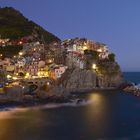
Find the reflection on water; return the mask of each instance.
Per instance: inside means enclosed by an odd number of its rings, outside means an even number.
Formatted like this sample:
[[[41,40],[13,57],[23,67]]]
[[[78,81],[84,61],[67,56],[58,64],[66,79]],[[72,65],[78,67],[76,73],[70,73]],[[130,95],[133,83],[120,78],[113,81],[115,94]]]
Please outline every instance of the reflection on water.
[[[0,94],[4,94],[4,88],[0,88]]]
[[[110,102],[108,98],[108,97],[103,94],[97,93],[97,92],[95,93],[90,95],[89,98],[94,102],[89,106],[87,108],[85,116],[86,114],[86,123],[85,123],[87,128],[90,133],[90,135],[93,135],[93,131],[97,136],[101,137],[104,137],[105,133],[106,135],[111,133],[112,127],[111,111],[110,108]]]
[[[108,117],[106,116],[109,115],[110,112],[108,111],[109,107],[109,105],[106,99],[105,100],[105,96],[100,95],[102,94],[94,93],[96,94],[91,94],[90,99],[94,101],[93,102],[91,106],[90,105],[88,110],[90,111],[87,113],[90,113],[86,116],[90,118],[91,117],[96,116],[96,118],[94,118],[95,122],[97,121],[101,122],[103,118],[104,118]]]
[[[140,133],[140,110],[138,104],[140,104],[140,100],[138,98],[131,96],[119,92],[115,92],[109,91],[111,92],[96,92],[89,94],[82,95],[87,99],[90,103],[83,105],[76,106],[76,104],[58,104],[59,108],[57,108],[56,104],[50,106],[48,105],[35,108],[20,109],[16,109],[9,111],[4,112],[0,112],[0,140],[78,140],[82,139],[86,140],[103,139],[112,140],[116,139],[117,140],[125,138],[130,139],[140,138],[139,131]]]
[[[25,112],[29,109],[27,108],[15,108],[11,109],[13,108],[10,109],[6,108],[8,109],[4,109],[7,111],[2,110],[4,111],[0,111],[0,120],[5,119],[11,119],[17,117],[19,116],[16,116],[16,112]],[[9,111],[8,112],[8,110],[9,110]]]
[[[29,109],[15,109],[15,110],[7,112],[1,112],[0,114],[1,118],[4,117],[6,118],[1,120],[0,121],[0,140],[20,140],[24,139],[25,140],[25,136],[26,138],[31,140],[31,138],[32,136],[32,138],[36,135],[32,135],[35,133],[39,133],[40,131],[39,127],[40,128],[42,128],[42,127],[46,122],[45,123],[43,118],[42,120],[42,112],[38,110],[33,110],[33,111]],[[45,115],[45,120],[47,120],[47,115]],[[31,137],[30,138],[30,133],[31,135]],[[35,128],[37,127],[38,129]]]

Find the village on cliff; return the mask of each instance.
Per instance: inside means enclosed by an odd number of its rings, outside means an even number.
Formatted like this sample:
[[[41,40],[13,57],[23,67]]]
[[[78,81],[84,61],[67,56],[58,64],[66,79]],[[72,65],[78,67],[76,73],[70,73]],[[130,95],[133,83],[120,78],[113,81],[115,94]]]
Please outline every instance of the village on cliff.
[[[61,77],[62,74],[65,73],[66,69],[68,69],[76,67],[80,69],[85,69],[86,67],[86,60],[85,53],[89,51],[93,51],[98,53],[98,57],[103,60],[108,58],[108,56],[110,53],[107,46],[104,44],[98,43],[88,40],[84,38],[80,39],[81,38],[69,39],[62,42],[55,42],[50,44],[46,46],[46,45],[38,41],[33,42],[29,42],[30,37],[26,37],[19,40],[11,41],[8,39],[0,39],[0,47],[4,48],[4,47],[12,45],[22,45],[23,49],[20,51],[18,55],[14,55],[13,57],[6,57],[2,55],[4,54],[0,54],[0,64],[1,72],[6,75],[7,81],[11,81],[24,80],[30,79],[43,78],[49,78],[55,80],[56,80]],[[97,70],[96,65],[96,64],[93,59],[93,63],[92,65],[93,71]],[[1,85],[3,81],[4,82],[5,81],[1,80]]]
[[[27,37],[26,37],[16,40],[4,39],[0,39],[0,47],[3,48],[8,47],[6,46],[19,45],[23,48],[19,51],[18,55],[10,56],[6,56],[5,58],[4,54],[0,54],[0,70],[2,76],[1,77],[0,86],[2,87],[12,85],[19,85],[20,82],[25,82],[29,84],[33,84],[45,86],[43,85],[46,84],[47,88],[53,84],[60,79],[63,74],[69,69],[77,68],[80,69],[92,69],[93,72],[96,73],[100,74],[97,64],[96,65],[97,58],[102,61],[109,59],[109,55],[111,54],[108,49],[108,47],[104,44],[85,39],[86,38],[81,38],[69,39],[65,40],[62,42],[54,42],[48,45],[40,41],[31,41],[31,36]],[[91,58],[91,54],[92,56],[93,54],[92,59]]]

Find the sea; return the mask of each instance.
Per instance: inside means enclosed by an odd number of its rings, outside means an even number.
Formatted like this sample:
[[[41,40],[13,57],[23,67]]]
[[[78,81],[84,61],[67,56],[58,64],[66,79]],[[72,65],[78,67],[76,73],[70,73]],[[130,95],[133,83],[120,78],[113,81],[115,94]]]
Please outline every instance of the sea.
[[[115,91],[109,90],[111,91],[97,91],[89,93],[81,94],[78,98],[84,100],[78,104],[74,100],[72,103],[54,104],[48,104],[40,106],[35,107],[23,108],[10,108],[4,109],[0,111],[0,140],[140,140],[140,98],[124,92],[120,91]],[[138,72],[132,73],[133,72],[123,73],[126,80],[139,84],[140,82],[140,73]]]

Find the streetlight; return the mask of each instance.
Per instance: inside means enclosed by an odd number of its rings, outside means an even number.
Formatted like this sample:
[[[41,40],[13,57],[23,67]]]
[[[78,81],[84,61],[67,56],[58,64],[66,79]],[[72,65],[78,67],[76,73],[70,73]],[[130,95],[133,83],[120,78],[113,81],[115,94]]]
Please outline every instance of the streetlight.
[[[7,79],[9,79],[13,77],[11,75],[7,75]]]
[[[97,51],[101,53],[102,51],[102,49],[98,49]]]
[[[22,56],[23,54],[23,52],[19,52],[19,55]]]
[[[53,62],[52,59],[49,59],[49,63],[52,63]]]
[[[93,64],[92,67],[95,71],[97,67],[96,64]]]
[[[87,50],[88,48],[89,47],[85,46],[84,45],[83,50]]]
[[[25,78],[25,79],[29,78],[30,74],[28,73],[26,73]]]
[[[19,78],[15,77],[12,77],[13,80],[17,80]]]

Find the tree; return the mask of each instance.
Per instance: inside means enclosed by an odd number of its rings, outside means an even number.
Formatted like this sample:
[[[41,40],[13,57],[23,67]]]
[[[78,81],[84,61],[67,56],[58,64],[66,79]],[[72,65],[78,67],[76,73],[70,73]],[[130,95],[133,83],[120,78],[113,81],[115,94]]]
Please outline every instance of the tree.
[[[22,46],[18,45],[12,45],[10,46],[0,47],[0,53],[4,55],[6,57],[11,57],[15,55],[19,55],[17,54],[24,48]]]
[[[6,78],[6,77],[5,73],[1,70],[0,71],[0,82],[3,82]]]
[[[108,55],[109,61],[114,62],[115,62],[115,55],[116,54],[112,53]]]
[[[97,60],[98,58],[98,52],[93,50],[84,50],[84,54],[87,55],[91,55],[92,57],[92,59]]]

